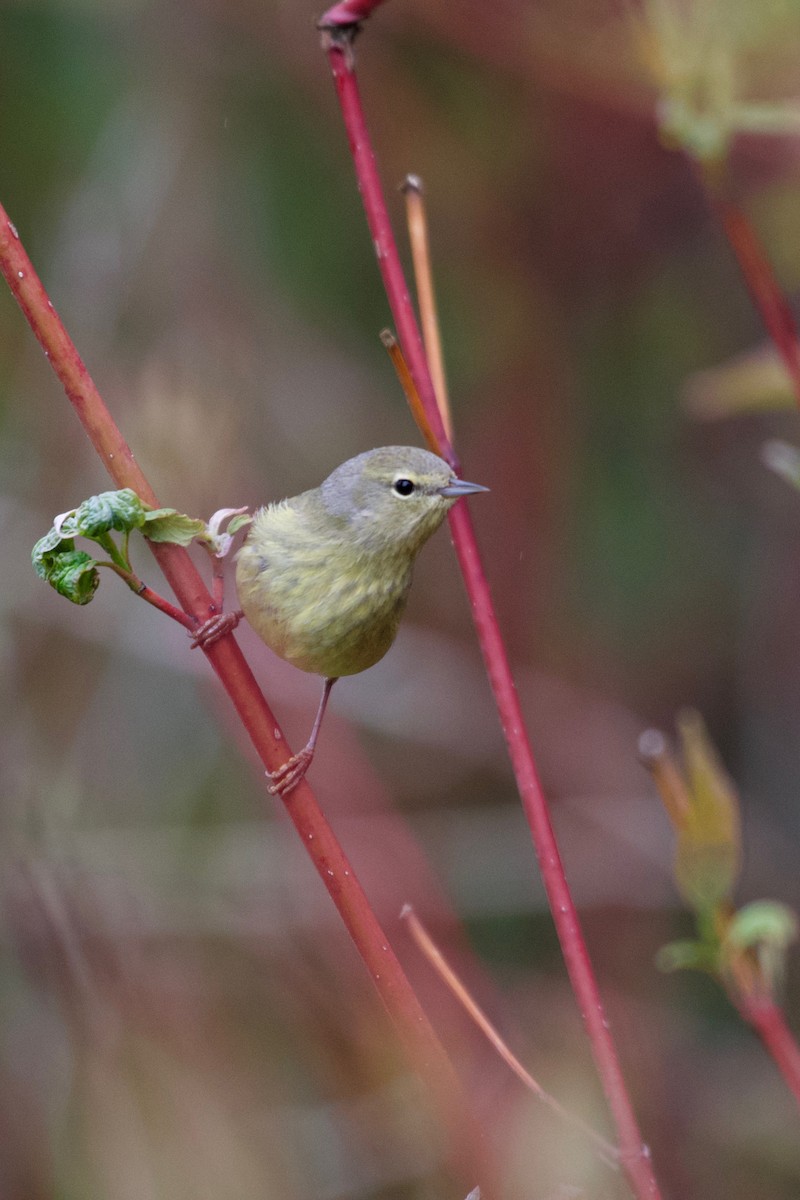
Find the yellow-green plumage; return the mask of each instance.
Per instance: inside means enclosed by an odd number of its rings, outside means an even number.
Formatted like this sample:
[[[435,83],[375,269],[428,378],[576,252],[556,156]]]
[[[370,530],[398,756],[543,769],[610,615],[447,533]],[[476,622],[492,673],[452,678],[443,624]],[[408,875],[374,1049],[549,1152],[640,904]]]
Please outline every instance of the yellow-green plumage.
[[[375,664],[391,646],[407,599],[416,554],[440,525],[457,496],[484,489],[456,480],[447,462],[426,451],[410,447],[385,447],[364,453],[338,467],[318,488],[260,510],[255,517],[245,544],[238,555],[236,579],[240,603],[249,622],[270,648],[297,667],[329,678],[358,673]]]

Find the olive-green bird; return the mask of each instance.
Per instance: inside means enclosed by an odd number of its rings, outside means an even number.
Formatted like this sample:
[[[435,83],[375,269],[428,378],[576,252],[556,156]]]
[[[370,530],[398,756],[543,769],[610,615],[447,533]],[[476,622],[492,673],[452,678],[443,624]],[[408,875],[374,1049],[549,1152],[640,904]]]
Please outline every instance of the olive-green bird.
[[[406,603],[416,556],[459,497],[489,489],[458,479],[445,461],[424,449],[403,446],[373,449],[343,463],[318,487],[256,511],[245,543],[237,556],[236,583],[242,610],[255,631],[273,651],[300,669],[324,676],[323,694],[307,746],[273,774],[271,792],[285,794],[301,780],[312,760],[319,730],[333,683],[341,676],[360,673],[378,662],[391,647]]]

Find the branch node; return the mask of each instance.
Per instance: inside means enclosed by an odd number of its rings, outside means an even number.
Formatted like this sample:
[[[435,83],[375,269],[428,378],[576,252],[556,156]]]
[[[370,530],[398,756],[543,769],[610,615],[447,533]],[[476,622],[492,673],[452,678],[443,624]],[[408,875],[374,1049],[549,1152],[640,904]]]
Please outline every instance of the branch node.
[[[339,51],[342,55],[347,72],[352,72],[355,67],[355,58],[353,50],[353,44],[362,27],[360,22],[354,22],[346,24],[327,23],[327,17],[323,17],[316,27],[320,30],[320,44],[324,53],[329,54],[333,51]]]

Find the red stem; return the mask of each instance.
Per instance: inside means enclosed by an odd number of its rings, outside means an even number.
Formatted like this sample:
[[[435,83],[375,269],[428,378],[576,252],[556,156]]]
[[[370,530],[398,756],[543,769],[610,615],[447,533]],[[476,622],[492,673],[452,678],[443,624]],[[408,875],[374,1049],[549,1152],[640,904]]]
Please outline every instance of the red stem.
[[[461,503],[450,510],[450,528],[471,603],[480,644],[502,724],[522,802],[530,826],[543,880],[570,978],[591,1043],[597,1067],[616,1125],[621,1163],[634,1193],[641,1200],[660,1196],[647,1148],[643,1143],[623,1077],[574,904],[568,886],[545,799],[538,777],[504,646],[480,559],[468,508]],[[389,219],[356,80],[352,46],[352,29],[337,28],[338,6],[326,13],[320,23],[353,158],[358,184],[383,281],[405,357],[429,419],[453,466],[458,464],[442,425],[420,334]]]
[[[398,338],[429,421],[446,457],[454,468],[458,467],[456,456],[444,430],[412,302],[400,261],[379,178],[374,151],[366,124],[356,79],[352,51],[352,29],[337,28],[332,16],[338,9],[331,9],[321,20],[323,49],[327,52],[339,100],[377,261],[395,322]]]
[[[474,1141],[474,1131],[467,1129],[460,1088],[450,1063],[346,857],[306,781],[301,782],[285,801],[286,809],[361,956],[417,1070],[426,1080],[448,1129],[452,1157],[468,1172],[469,1186],[474,1186],[475,1161],[480,1152]],[[117,488],[130,487],[150,505],[161,507],[105,404],[46,293],[4,209],[0,205],[0,268]],[[203,650],[229,696],[266,770],[272,774],[291,754],[277,722],[234,638],[227,635]],[[186,550],[173,544],[147,543],[194,628],[216,612],[213,599]]]
[[[327,11],[318,24],[319,29],[334,28],[358,25],[371,15],[372,11],[381,4],[384,0],[343,0]]]
[[[762,319],[767,332],[780,354],[790,378],[797,402],[800,406],[800,345],[793,316],[762,246],[749,219],[732,202],[709,191],[710,200],[733,249],[754,304]]]
[[[710,173],[700,173],[711,205],[721,223],[736,257],[751,298],[762,319],[766,330],[782,359],[794,390],[796,401],[800,406],[800,342],[793,315],[762,245],[748,217],[721,193],[718,182]],[[786,1024],[783,1012],[770,998],[752,1001],[737,1001],[741,1016],[755,1028],[795,1097],[800,1103],[800,1047]]]
[[[782,1011],[769,997],[750,1001],[739,999],[736,1004],[742,1016],[756,1031],[779,1069],[786,1083],[800,1105],[800,1050],[791,1031],[788,1027]]]
[[[147,585],[142,584],[140,588],[134,588],[135,593],[155,608],[182,625],[189,631],[193,631],[195,627],[195,621],[181,609],[177,608]]]

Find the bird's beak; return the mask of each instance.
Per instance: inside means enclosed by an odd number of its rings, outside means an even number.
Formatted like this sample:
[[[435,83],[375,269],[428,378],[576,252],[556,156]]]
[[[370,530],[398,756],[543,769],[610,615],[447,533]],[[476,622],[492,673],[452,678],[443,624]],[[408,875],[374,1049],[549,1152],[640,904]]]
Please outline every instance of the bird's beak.
[[[456,498],[479,492],[487,492],[490,490],[484,486],[453,477],[449,483],[438,490],[439,494],[444,497],[451,498]]]

